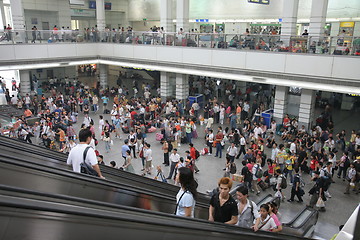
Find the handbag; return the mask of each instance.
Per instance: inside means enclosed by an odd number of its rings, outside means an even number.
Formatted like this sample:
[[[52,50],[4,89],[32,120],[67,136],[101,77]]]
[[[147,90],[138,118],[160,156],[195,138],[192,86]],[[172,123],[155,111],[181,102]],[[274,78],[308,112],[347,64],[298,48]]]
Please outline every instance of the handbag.
[[[90,166],[85,162],[86,156],[89,149],[90,148],[92,147],[89,146],[87,147],[86,147],[83,153],[83,161],[84,162],[80,163],[80,172],[88,175],[94,176],[98,176],[98,173]]]

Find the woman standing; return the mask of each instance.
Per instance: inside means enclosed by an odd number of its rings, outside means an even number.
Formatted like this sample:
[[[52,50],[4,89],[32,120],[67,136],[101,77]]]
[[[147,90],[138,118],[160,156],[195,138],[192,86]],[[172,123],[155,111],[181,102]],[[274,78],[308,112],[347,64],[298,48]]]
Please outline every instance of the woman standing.
[[[124,170],[128,172],[135,173],[134,169],[131,163],[132,158],[131,156],[131,152],[132,151],[128,150],[126,152],[126,159],[124,165],[122,166]]]
[[[259,230],[267,231],[271,231],[277,227],[273,218],[269,215],[270,211],[270,209],[268,205],[266,204],[262,204],[260,207],[260,217],[256,219],[255,226],[254,224],[253,228],[255,232]]]
[[[144,176],[147,172],[147,174],[151,174],[152,162],[152,151],[150,147],[152,146],[148,143],[144,143],[144,157],[146,161],[145,164],[145,169],[143,175]]]
[[[175,213],[177,216],[190,217],[194,218],[194,210],[197,197],[197,184],[195,180],[194,179],[192,171],[188,168],[182,167],[178,169],[178,173],[176,176],[176,182],[180,183],[181,187],[176,197],[177,203]]]

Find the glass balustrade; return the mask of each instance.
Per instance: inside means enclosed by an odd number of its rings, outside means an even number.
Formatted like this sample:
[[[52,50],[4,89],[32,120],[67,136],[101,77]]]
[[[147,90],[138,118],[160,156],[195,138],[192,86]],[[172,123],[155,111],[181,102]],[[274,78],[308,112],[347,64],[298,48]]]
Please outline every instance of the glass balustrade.
[[[234,34],[212,33],[203,33],[141,32],[133,31],[129,32],[107,31],[63,30],[40,30],[18,31],[14,30],[8,31],[0,31],[0,44],[29,44],[46,43],[50,44],[69,43],[92,43],[101,42],[140,45],[158,45],[184,47],[191,47],[221,49],[262,51],[299,53],[306,54],[322,54],[345,55],[360,55],[360,37],[348,36],[326,36],[322,37],[308,36],[273,35],[263,34]]]

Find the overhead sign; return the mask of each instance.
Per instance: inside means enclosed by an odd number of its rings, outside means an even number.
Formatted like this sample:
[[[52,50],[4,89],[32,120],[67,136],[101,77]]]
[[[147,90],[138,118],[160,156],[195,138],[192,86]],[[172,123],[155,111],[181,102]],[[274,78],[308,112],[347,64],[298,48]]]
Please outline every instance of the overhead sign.
[[[209,22],[209,19],[196,19],[196,22]]]
[[[70,9],[70,15],[74,17],[96,17],[96,14],[94,10],[90,11],[92,10],[78,9]]]
[[[271,0],[248,0],[249,3],[255,3],[260,4],[269,5],[270,1]]]
[[[85,0],[71,0],[69,1],[71,5],[85,5]]]
[[[354,27],[355,23],[356,22],[340,22],[340,27]]]

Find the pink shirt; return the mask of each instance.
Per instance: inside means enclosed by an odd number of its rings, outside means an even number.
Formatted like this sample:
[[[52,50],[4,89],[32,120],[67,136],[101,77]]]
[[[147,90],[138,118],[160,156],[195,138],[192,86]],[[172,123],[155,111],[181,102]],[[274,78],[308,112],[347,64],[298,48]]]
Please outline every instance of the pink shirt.
[[[273,219],[276,225],[277,226],[281,226],[282,225],[277,216],[275,215],[277,214],[272,214],[271,216]]]

